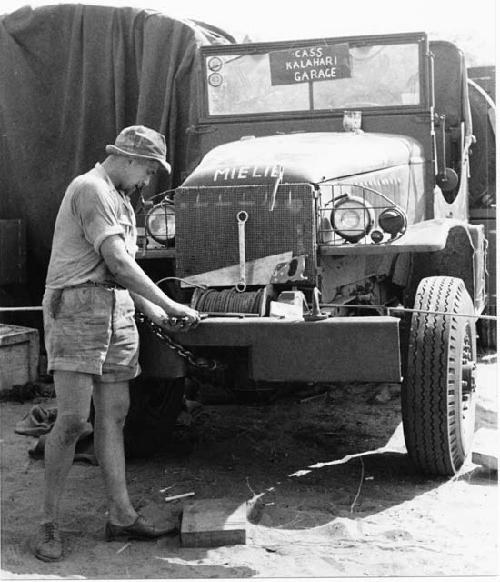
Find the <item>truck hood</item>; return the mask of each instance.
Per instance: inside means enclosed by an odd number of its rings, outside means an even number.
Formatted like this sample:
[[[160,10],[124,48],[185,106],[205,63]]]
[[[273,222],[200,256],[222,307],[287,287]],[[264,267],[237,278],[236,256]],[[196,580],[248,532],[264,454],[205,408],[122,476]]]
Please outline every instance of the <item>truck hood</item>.
[[[361,174],[396,166],[415,164],[424,162],[423,149],[413,138],[401,135],[366,133],[317,132],[267,136],[263,137],[245,137],[238,141],[227,143],[216,147],[206,154],[200,163],[186,180],[182,186],[199,186],[245,184],[258,183],[274,177],[283,170],[282,183],[318,183],[328,180]]]

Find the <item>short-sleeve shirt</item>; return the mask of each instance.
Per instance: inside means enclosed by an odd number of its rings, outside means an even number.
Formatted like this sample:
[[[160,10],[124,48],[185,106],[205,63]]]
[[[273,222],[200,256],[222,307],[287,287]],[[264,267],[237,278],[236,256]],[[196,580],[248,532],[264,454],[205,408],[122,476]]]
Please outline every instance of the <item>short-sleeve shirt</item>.
[[[94,169],[75,178],[67,188],[56,219],[51,254],[45,286],[50,289],[58,289],[84,283],[90,281],[101,283],[113,281],[113,277],[107,268],[103,258],[100,253],[100,247],[106,238],[116,234],[123,237],[128,254],[135,256],[137,235],[134,210],[127,195],[117,190],[101,165],[97,163]]]

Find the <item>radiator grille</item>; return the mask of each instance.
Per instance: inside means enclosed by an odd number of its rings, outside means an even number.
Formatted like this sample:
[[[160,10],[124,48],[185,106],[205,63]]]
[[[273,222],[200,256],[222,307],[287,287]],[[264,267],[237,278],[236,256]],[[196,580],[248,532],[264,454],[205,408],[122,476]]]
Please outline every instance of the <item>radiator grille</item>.
[[[310,283],[315,283],[316,246],[315,205],[313,188],[308,184],[280,185],[273,201],[269,187],[265,185],[247,186],[201,187],[178,188],[175,197],[176,223],[176,270],[178,276],[185,277],[204,273],[221,268],[239,264],[237,213],[243,210],[249,214],[245,227],[245,246],[246,262],[272,255],[291,251],[295,255],[306,255],[305,275]]]

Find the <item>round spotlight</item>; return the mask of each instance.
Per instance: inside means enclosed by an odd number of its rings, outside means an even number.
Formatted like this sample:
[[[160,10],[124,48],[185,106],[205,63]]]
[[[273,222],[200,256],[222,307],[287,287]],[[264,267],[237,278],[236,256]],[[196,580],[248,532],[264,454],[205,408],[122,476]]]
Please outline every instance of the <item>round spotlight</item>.
[[[374,208],[361,198],[347,195],[338,199],[334,203],[331,215],[331,223],[335,232],[349,242],[357,242],[370,232],[374,223]]]
[[[380,230],[373,230],[370,234],[370,236],[373,242],[377,244],[383,241],[384,235]]]
[[[399,209],[394,207],[392,208],[388,208],[379,215],[378,222],[381,228],[392,236],[395,236],[400,233],[404,232],[406,225],[406,217],[404,213]]]
[[[157,242],[165,246],[169,246],[173,245],[175,237],[175,213],[174,206],[169,204],[161,203],[162,204],[155,205],[148,213],[145,220],[145,227],[147,234],[153,238]]]
[[[222,68],[223,64],[222,60],[219,57],[215,56],[209,59],[207,63],[208,67],[211,71],[216,72],[220,70]]]

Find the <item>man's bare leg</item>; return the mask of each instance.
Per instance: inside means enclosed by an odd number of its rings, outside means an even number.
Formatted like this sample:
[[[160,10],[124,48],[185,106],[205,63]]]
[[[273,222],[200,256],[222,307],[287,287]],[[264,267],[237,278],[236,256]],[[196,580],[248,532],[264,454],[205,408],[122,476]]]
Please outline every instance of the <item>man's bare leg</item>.
[[[109,506],[109,521],[114,524],[121,525],[130,525],[137,519],[138,515],[131,503],[126,484],[125,462],[123,429],[129,406],[129,391],[128,382],[110,382],[102,383],[96,380],[94,392],[95,418],[94,441],[96,456],[103,474]]]
[[[54,371],[54,381],[57,403],[57,414],[55,424],[46,439],[45,450],[45,490],[43,514],[43,522],[58,522],[59,507],[68,474],[74,460],[75,446],[78,438],[86,428],[89,415],[93,384],[92,375],[75,372]]]
[[[57,402],[57,414],[54,426],[47,437],[45,447],[45,488],[42,523],[34,551],[36,557],[44,561],[56,561],[62,558],[63,549],[58,527],[59,507],[69,471],[73,462],[76,442],[87,426],[87,420],[89,415],[93,384],[92,375],[74,372],[54,371],[54,380]]]

